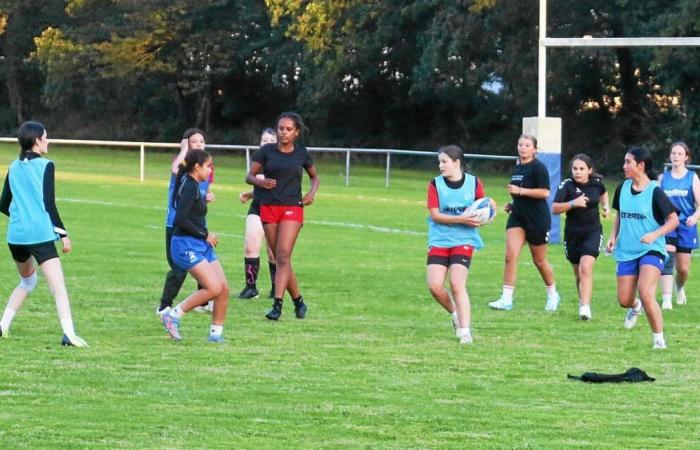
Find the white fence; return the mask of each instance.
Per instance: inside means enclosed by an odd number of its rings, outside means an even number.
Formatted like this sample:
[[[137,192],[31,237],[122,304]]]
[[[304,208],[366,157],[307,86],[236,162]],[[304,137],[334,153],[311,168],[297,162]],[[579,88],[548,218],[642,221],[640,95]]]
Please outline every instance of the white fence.
[[[324,147],[307,147],[310,152],[320,152],[345,154],[345,185],[349,187],[350,181],[351,154],[374,154],[385,155],[386,159],[385,168],[385,186],[389,187],[391,171],[391,155],[398,155],[425,156],[435,158],[438,152],[433,151],[424,151],[389,149],[352,148]],[[49,143],[63,145],[116,147],[139,148],[140,162],[140,181],[144,182],[146,148],[179,148],[179,143],[145,142],[121,141],[57,139],[51,138]],[[240,151],[244,151],[246,158],[246,167],[249,168],[251,159],[251,153],[258,149],[258,145],[237,145],[207,144],[206,148]],[[517,157],[511,156],[473,154],[464,154],[465,159],[506,160],[516,161]],[[9,137],[0,137],[0,142],[17,143],[17,139]]]

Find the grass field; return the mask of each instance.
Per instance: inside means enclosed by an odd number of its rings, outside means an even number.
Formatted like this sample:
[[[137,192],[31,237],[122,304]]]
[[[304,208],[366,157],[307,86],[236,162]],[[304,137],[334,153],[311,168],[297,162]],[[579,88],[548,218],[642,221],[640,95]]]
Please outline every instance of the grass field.
[[[295,320],[289,302],[277,324],[263,319],[270,300],[240,301],[232,297],[243,287],[242,238],[246,208],[237,201],[237,193],[244,188],[244,160],[238,157],[216,157],[215,203],[210,206],[209,228],[222,234],[217,252],[229,278],[232,295],[223,346],[206,343],[208,317],[191,313],[182,320],[183,342],[169,341],[154,314],[167,268],[164,253],[164,208],[170,155],[149,153],[145,183],[138,183],[138,154],[130,152],[76,149],[54,146],[48,157],[57,161],[57,205],[73,241],[74,252],[62,257],[77,330],[92,346],[85,350],[59,346],[61,333],[51,296],[42,279],[15,319],[9,338],[0,340],[0,448],[542,448],[698,448],[700,444],[700,358],[700,283],[696,258],[688,287],[689,303],[664,314],[668,350],[652,351],[650,330],[643,318],[631,332],[622,329],[623,310],[616,305],[613,260],[601,255],[595,269],[593,321],[578,322],[573,277],[560,245],[552,245],[549,253],[563,300],[557,313],[544,313],[544,285],[526,254],[520,259],[514,311],[497,313],[486,306],[500,294],[505,214],[481,231],[488,246],[474,257],[468,286],[472,304],[474,345],[461,347],[454,336],[450,319],[431,298],[425,285],[426,215],[424,196],[432,172],[394,171],[391,189],[383,188],[383,168],[355,167],[350,187],[343,186],[342,163],[323,162],[319,168],[322,184],[296,247],[294,263],[309,310],[306,321]],[[567,380],[566,375],[592,371],[615,373],[636,365],[658,379],[654,384],[592,385]],[[0,301],[2,307],[18,279],[6,245],[0,245]],[[489,195],[504,204],[506,177],[482,175]],[[0,147],[1,176],[16,153],[14,145]],[[264,262],[260,284],[267,289],[269,280]],[[195,288],[189,279],[179,298]],[[4,235],[8,219],[0,218],[0,234]]]

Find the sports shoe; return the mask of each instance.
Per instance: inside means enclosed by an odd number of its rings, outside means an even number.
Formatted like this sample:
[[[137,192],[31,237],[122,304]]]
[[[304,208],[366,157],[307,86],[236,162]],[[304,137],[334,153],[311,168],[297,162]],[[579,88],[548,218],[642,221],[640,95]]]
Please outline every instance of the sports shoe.
[[[501,310],[511,310],[513,305],[511,301],[507,301],[501,297],[497,300],[493,301],[488,304],[492,309]]]
[[[662,305],[661,306],[662,310],[672,310],[673,308],[673,304],[671,300],[669,299],[670,300],[666,300],[662,301]]]
[[[259,293],[255,286],[250,286],[246,285],[246,287],[242,290],[238,296],[239,299],[246,299],[259,298]]]
[[[208,342],[215,343],[223,343],[224,341],[223,335],[211,335],[211,333],[208,337]]]
[[[624,321],[624,328],[629,330],[633,328],[636,324],[639,317],[642,313],[643,309],[640,305],[639,311],[636,311],[632,308],[628,308]]]
[[[67,335],[69,334],[63,334],[61,341],[61,345],[66,346],[71,346],[84,348],[89,346],[84,340],[75,334]]]
[[[307,307],[305,303],[304,302],[303,297],[301,297],[297,300],[293,300],[294,305],[295,315],[297,319],[304,319],[307,311]]]
[[[163,317],[161,316],[171,310],[171,306],[167,306],[161,309],[160,306],[156,308],[155,313],[158,317]]]
[[[213,301],[208,301],[208,303],[207,304],[198,306],[193,309],[195,312],[202,313],[212,313],[213,309]]]
[[[654,339],[653,345],[652,349],[666,349],[667,347],[664,339]]]
[[[558,307],[559,301],[560,303],[560,296],[557,291],[552,294],[547,294],[547,299],[545,307],[545,311],[556,311]]]
[[[178,341],[182,340],[179,331],[180,320],[172,316],[171,312],[166,313],[161,316],[161,321],[165,328],[167,332],[174,340]]]
[[[459,328],[457,332],[460,344],[471,344],[473,343],[473,339],[469,330],[468,332],[467,329]]]
[[[280,300],[275,299],[273,302],[272,308],[269,310],[265,317],[270,320],[277,320],[280,318],[282,311],[282,306],[283,302]]]
[[[579,306],[579,319],[585,321],[591,320],[592,316],[590,306],[589,304],[584,304]]]
[[[687,302],[687,297],[684,289],[680,291],[678,291],[677,294],[676,303],[679,305],[685,305]]]

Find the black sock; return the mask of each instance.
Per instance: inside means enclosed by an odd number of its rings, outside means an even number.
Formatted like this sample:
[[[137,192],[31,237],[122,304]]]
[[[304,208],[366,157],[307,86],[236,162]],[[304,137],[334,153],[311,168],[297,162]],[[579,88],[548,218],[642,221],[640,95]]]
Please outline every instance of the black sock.
[[[284,301],[282,300],[284,299],[280,298],[275,297],[274,299],[274,303],[280,303],[280,304]]]
[[[292,299],[294,303],[295,303],[303,302],[303,297],[304,296],[300,295],[296,298],[294,298]]]
[[[272,290],[274,291],[275,285],[276,267],[276,263],[272,263],[268,262],[269,269],[271,281]]]
[[[257,280],[260,264],[260,258],[248,258],[244,258],[245,267],[246,285],[250,287],[255,287]]]

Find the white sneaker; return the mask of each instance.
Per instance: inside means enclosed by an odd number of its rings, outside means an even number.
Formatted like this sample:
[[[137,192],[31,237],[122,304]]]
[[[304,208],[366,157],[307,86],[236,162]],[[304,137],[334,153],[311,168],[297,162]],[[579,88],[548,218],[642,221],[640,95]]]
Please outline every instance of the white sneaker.
[[[661,340],[654,339],[653,346],[652,348],[655,349],[666,349],[667,347],[664,339],[659,339]]]
[[[662,301],[662,305],[661,306],[662,310],[672,310],[673,308],[673,304],[671,300],[669,299],[670,300],[666,300]]]
[[[579,319],[585,321],[591,320],[592,316],[591,310],[590,308],[590,304],[584,304],[579,306]]]
[[[677,294],[676,303],[679,305],[684,305],[687,303],[687,299],[686,295],[685,290],[680,290],[682,291],[678,291]]]
[[[458,328],[457,334],[459,338],[459,343],[462,344],[471,344],[473,343],[473,339],[470,332],[466,329],[462,328]]]
[[[160,311],[159,307],[156,307],[155,313],[158,317],[162,317],[163,315],[171,310],[171,307],[168,306],[161,310]]]
[[[512,301],[508,301],[502,298],[502,297],[498,299],[487,304],[493,309],[500,310],[511,310],[513,305]]]
[[[560,303],[560,296],[557,291],[555,293],[547,295],[547,299],[545,307],[545,311],[556,311],[558,307],[559,301]]]
[[[624,321],[624,328],[629,330],[633,328],[636,324],[639,317],[642,313],[644,307],[640,307],[638,311],[636,311],[632,308],[628,308]]]
[[[198,306],[194,308],[194,311],[200,313],[212,313],[213,309],[213,301],[210,301],[205,305]]]

